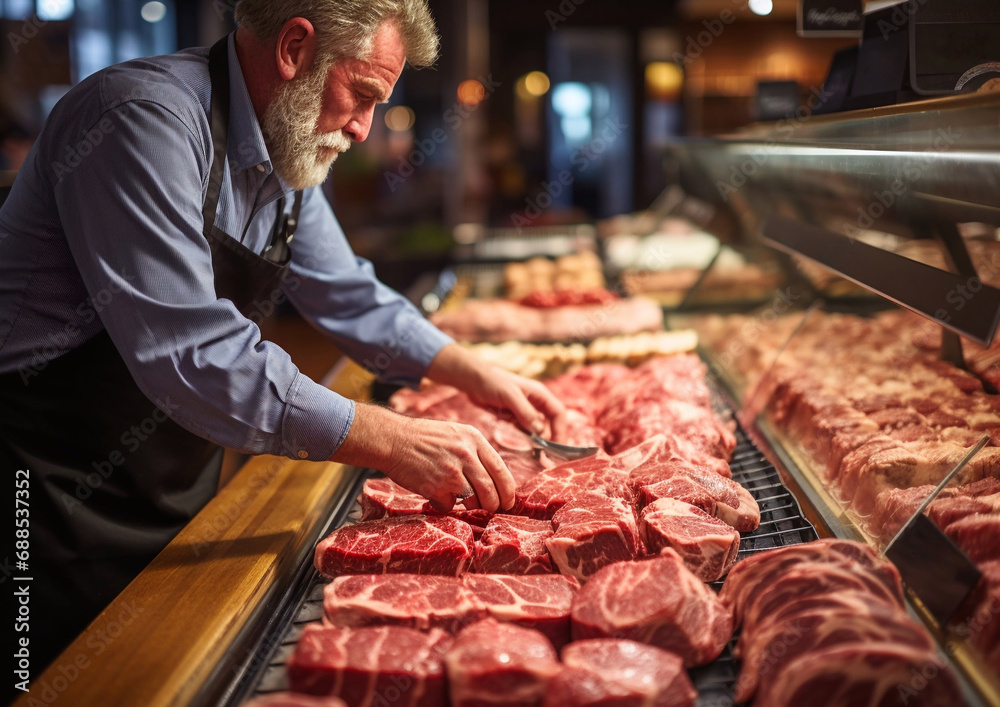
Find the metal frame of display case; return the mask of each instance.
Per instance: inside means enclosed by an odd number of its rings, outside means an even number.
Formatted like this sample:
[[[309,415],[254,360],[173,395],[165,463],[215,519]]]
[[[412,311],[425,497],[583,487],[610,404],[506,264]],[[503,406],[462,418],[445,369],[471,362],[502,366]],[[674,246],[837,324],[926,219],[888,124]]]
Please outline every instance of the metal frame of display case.
[[[758,125],[730,137],[680,141],[669,152],[680,168],[680,182],[686,192],[737,219],[748,239],[759,239],[781,250],[806,257],[907,309],[933,320],[955,335],[946,341],[957,364],[958,334],[988,346],[1000,325],[1000,290],[981,284],[955,223],[979,222],[1000,228],[1000,94],[973,94],[827,116],[805,117]],[[951,273],[870,244],[871,236],[905,239],[934,238],[940,243]]]

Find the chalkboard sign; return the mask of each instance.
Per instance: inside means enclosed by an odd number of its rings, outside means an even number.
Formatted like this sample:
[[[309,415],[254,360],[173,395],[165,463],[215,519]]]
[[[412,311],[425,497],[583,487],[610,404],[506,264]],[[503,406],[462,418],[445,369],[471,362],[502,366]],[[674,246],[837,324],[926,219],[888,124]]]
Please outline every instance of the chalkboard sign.
[[[800,0],[798,8],[798,24],[797,29],[799,36],[808,37],[861,37],[863,22],[863,0]]]

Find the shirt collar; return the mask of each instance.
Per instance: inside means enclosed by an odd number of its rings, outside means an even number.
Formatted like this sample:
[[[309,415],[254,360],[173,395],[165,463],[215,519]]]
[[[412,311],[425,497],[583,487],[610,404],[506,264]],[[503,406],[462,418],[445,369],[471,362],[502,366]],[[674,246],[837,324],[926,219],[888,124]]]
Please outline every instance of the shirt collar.
[[[235,33],[231,33],[229,38],[228,49],[230,93],[230,113],[227,158],[232,171],[238,171],[263,165],[266,174],[272,173],[272,167],[259,123],[254,110],[239,62],[235,45]]]

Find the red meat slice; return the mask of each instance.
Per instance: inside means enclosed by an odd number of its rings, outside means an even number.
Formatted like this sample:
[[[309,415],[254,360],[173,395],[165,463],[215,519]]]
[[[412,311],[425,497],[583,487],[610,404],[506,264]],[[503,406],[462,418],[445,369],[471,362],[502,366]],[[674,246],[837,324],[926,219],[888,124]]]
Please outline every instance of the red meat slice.
[[[715,581],[722,577],[736,562],[740,541],[740,534],[730,526],[691,504],[668,498],[663,498],[645,507],[640,516],[638,527],[648,552],[657,553],[665,547],[672,548],[682,559],[686,567],[700,579],[707,582]]]
[[[953,627],[956,634],[966,639],[980,651],[986,663],[995,670],[1000,671],[1000,604],[1000,561],[989,561],[978,565],[983,576],[958,613],[959,619]]]
[[[336,530],[318,544],[315,554],[315,566],[323,575],[404,573],[458,575],[465,571],[471,561],[474,544],[472,529],[467,523],[448,517],[408,516],[365,521]]]
[[[698,696],[688,677],[680,657],[667,651],[630,640],[592,639],[572,643],[563,650],[562,657],[565,666],[561,673],[551,680],[544,703],[545,707],[589,707],[594,706],[637,707],[693,707]]]
[[[627,477],[614,467],[612,458],[602,453],[579,460],[566,462],[541,472],[517,488],[514,510],[517,514],[544,520],[551,519],[566,503],[592,493],[619,498],[632,498],[625,482]]]
[[[766,693],[770,684],[779,676],[786,665],[797,656],[838,645],[881,641],[901,644],[930,651],[934,650],[933,640],[924,628],[909,618],[905,611],[876,602],[869,602],[864,594],[855,593],[856,605],[849,608],[820,607],[796,613],[780,621],[768,621],[751,634],[746,634],[740,639],[741,670],[734,699],[736,703],[748,702],[759,688]]]
[[[746,605],[755,599],[759,600],[770,595],[772,584],[783,584],[783,578],[787,570],[798,564],[810,564],[819,570],[828,565],[857,575],[856,580],[869,584],[880,585],[877,595],[891,598],[891,603],[903,606],[903,598],[901,580],[898,572],[892,564],[877,555],[873,549],[863,543],[834,539],[824,539],[808,543],[785,547],[756,554],[741,561],[731,570],[719,595],[723,602],[733,610],[736,627],[742,622]]]
[[[574,640],[590,638],[624,638],[650,644],[678,654],[683,659],[685,667],[704,665],[719,656],[732,634],[732,615],[712,591],[686,568],[677,553],[667,547],[658,557],[641,561],[619,562],[600,569],[579,592],[573,604],[572,627]]]
[[[366,479],[361,496],[362,520],[372,520],[387,517],[414,515],[441,516],[442,514],[432,508],[428,500],[418,494],[409,491],[388,479]],[[469,523],[476,538],[480,535],[493,515],[482,509],[467,509],[458,503],[453,510],[445,515]]]
[[[510,624],[502,624],[490,618],[471,625],[460,632],[445,656],[451,705],[455,707],[537,707],[545,694],[549,680],[560,671],[559,659],[553,646],[542,632]]]
[[[290,689],[296,692],[339,697],[353,707],[371,707],[385,703],[409,707],[440,707],[446,703],[445,674],[443,658],[452,641],[448,634],[436,629],[426,632],[395,626],[358,628],[332,627],[312,624],[306,626],[287,665]]]
[[[562,574],[572,576],[584,581],[602,567],[617,561],[633,559],[643,553],[632,508],[620,499],[590,494],[569,502],[556,513],[552,521],[554,533],[545,543],[554,564]]]
[[[663,462],[647,462],[636,467],[629,474],[629,484],[638,495],[640,507],[660,498],[672,498],[690,503],[723,521],[742,533],[757,529],[760,521],[760,509],[752,495],[738,483],[714,473],[703,465],[677,459]]]
[[[387,575],[349,575],[338,577],[324,589],[324,617],[329,625],[345,627],[357,627],[375,625],[396,625],[419,629],[439,628],[454,633],[463,626],[487,617],[485,606],[463,584],[460,578],[409,574],[391,574]]]
[[[259,697],[243,704],[242,707],[347,707],[346,703],[335,697],[321,697],[289,692],[281,692]]]
[[[513,574],[530,574],[551,573],[553,569],[545,542],[554,532],[550,521],[527,518],[520,516],[498,514],[491,519],[480,539],[476,542],[474,562],[475,571],[482,573]]]
[[[964,704],[962,693],[952,673],[940,660],[935,652],[894,643],[867,642],[810,651],[789,661],[766,689],[758,692],[754,707],[785,707],[789,705],[809,705],[813,707],[855,707],[859,705],[876,705],[880,707],[940,707]]]
[[[945,530],[946,535],[950,538],[977,564],[1000,560],[1000,515],[994,514],[980,513],[968,516],[949,524]]]
[[[546,635],[556,647],[560,648],[570,640],[570,618],[572,602],[580,586],[574,578],[560,575],[530,575],[524,576],[467,574],[462,579],[464,585],[485,607],[489,615],[497,620],[539,630]]]

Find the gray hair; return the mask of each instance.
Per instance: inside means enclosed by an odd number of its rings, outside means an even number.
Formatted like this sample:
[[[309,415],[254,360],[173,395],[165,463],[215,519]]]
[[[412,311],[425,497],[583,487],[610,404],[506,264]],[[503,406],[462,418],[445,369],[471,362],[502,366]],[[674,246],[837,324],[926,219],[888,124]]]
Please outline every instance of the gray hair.
[[[425,0],[239,0],[235,9],[235,17],[238,24],[260,40],[275,39],[283,26],[293,17],[302,17],[310,21],[315,28],[322,65],[342,58],[368,59],[371,54],[373,37],[384,23],[393,21],[402,38],[407,60],[412,66],[420,67],[432,65],[437,60],[439,40],[435,24]]]

